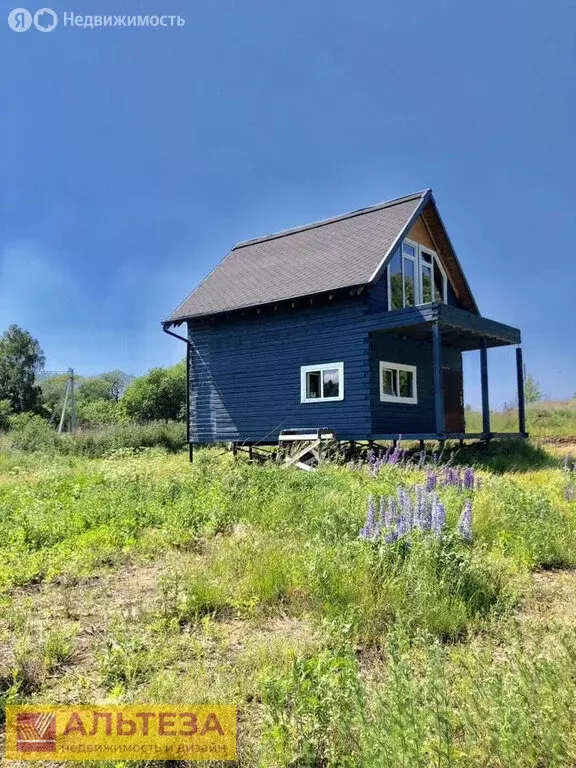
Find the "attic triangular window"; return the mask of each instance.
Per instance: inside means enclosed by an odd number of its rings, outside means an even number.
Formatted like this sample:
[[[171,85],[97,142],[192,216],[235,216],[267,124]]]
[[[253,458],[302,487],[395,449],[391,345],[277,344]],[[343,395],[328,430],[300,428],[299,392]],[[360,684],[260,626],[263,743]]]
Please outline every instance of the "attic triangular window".
[[[431,248],[406,237],[395,253],[388,267],[389,309],[392,310],[435,302],[447,303],[447,276],[437,253]]]

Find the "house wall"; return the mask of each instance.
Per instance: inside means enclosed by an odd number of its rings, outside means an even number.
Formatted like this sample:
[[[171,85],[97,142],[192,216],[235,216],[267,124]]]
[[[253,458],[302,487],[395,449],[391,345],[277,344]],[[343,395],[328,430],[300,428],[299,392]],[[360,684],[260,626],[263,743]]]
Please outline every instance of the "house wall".
[[[341,439],[364,439],[370,433],[371,401],[369,386],[369,338],[366,329],[358,326],[368,309],[362,297],[327,306],[288,310],[271,314],[265,313],[216,322],[196,321],[189,323],[189,337],[194,346],[190,368],[190,441],[195,442],[244,441],[276,441],[281,428],[327,427],[335,430]],[[333,362],[344,362],[344,401],[300,404],[300,366]]]
[[[370,381],[372,424],[372,435],[399,433],[436,433],[432,343],[431,339],[419,340],[404,337],[398,334],[374,331],[370,335],[369,349],[370,363]],[[417,404],[408,404],[381,402],[379,392],[379,361],[392,362],[417,366]],[[462,356],[458,350],[444,346],[442,353],[443,365],[459,371],[462,367]]]

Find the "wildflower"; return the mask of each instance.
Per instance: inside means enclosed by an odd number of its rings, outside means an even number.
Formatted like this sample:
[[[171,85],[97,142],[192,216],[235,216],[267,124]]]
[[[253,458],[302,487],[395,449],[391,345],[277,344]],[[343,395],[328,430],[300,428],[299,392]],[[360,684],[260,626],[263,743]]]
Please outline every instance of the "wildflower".
[[[398,513],[396,529],[398,538],[399,538],[410,532],[412,520],[412,506],[410,497],[404,489],[400,488],[398,491]]]
[[[439,500],[438,496],[436,494],[433,500],[431,514],[431,529],[434,536],[439,538],[442,533],[445,524],[446,514],[444,505]]]
[[[426,506],[426,491],[424,486],[420,485],[416,485],[415,488],[416,502],[413,514],[413,528],[423,531],[425,530]]]
[[[423,506],[421,522],[423,532],[430,532],[432,525],[432,507],[435,494],[427,493],[424,490],[423,495]]]
[[[391,496],[388,500],[387,508],[385,514],[385,526],[388,530],[397,523],[397,511],[395,498]]]
[[[467,499],[458,523],[458,532],[462,538],[468,542],[472,542],[472,503],[470,499]]]
[[[426,480],[426,491],[430,492],[436,489],[437,483],[437,476],[436,472],[432,470],[428,470]]]
[[[471,467],[467,467],[464,472],[464,476],[463,485],[466,490],[474,490],[475,476],[474,469]]]
[[[402,488],[398,488],[398,498],[400,517],[404,522],[405,527],[407,531],[411,529],[412,525],[413,511],[412,500],[408,492]]]
[[[360,537],[365,540],[371,540],[375,539],[376,527],[375,506],[372,494],[369,498],[367,516],[365,524],[360,534]]]
[[[574,501],[576,498],[576,490],[574,484],[572,483],[567,486],[565,490],[564,495],[565,500],[570,501]]]
[[[397,540],[398,536],[396,529],[391,529],[386,535],[384,538],[385,543],[387,544],[391,544],[393,543]]]

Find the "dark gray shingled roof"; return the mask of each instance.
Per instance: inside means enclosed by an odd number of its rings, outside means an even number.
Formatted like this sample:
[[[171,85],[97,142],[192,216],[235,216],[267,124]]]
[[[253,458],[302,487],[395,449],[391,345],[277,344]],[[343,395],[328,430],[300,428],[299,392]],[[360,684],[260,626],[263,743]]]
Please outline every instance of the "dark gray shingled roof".
[[[431,199],[430,190],[421,192],[330,219],[237,244],[217,266],[178,307],[165,322],[172,323],[183,319],[261,305],[342,288],[367,284],[376,278],[383,263],[407,228],[420,212],[424,203]]]

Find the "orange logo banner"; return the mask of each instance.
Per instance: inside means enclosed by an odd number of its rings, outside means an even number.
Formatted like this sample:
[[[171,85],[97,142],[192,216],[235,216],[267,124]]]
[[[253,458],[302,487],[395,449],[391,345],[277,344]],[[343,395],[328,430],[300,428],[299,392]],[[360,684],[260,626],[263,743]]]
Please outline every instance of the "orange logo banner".
[[[27,705],[6,707],[6,760],[108,760],[112,758],[134,760],[236,760],[236,708],[231,706],[197,706],[141,705],[120,706],[104,705],[93,706]]]

